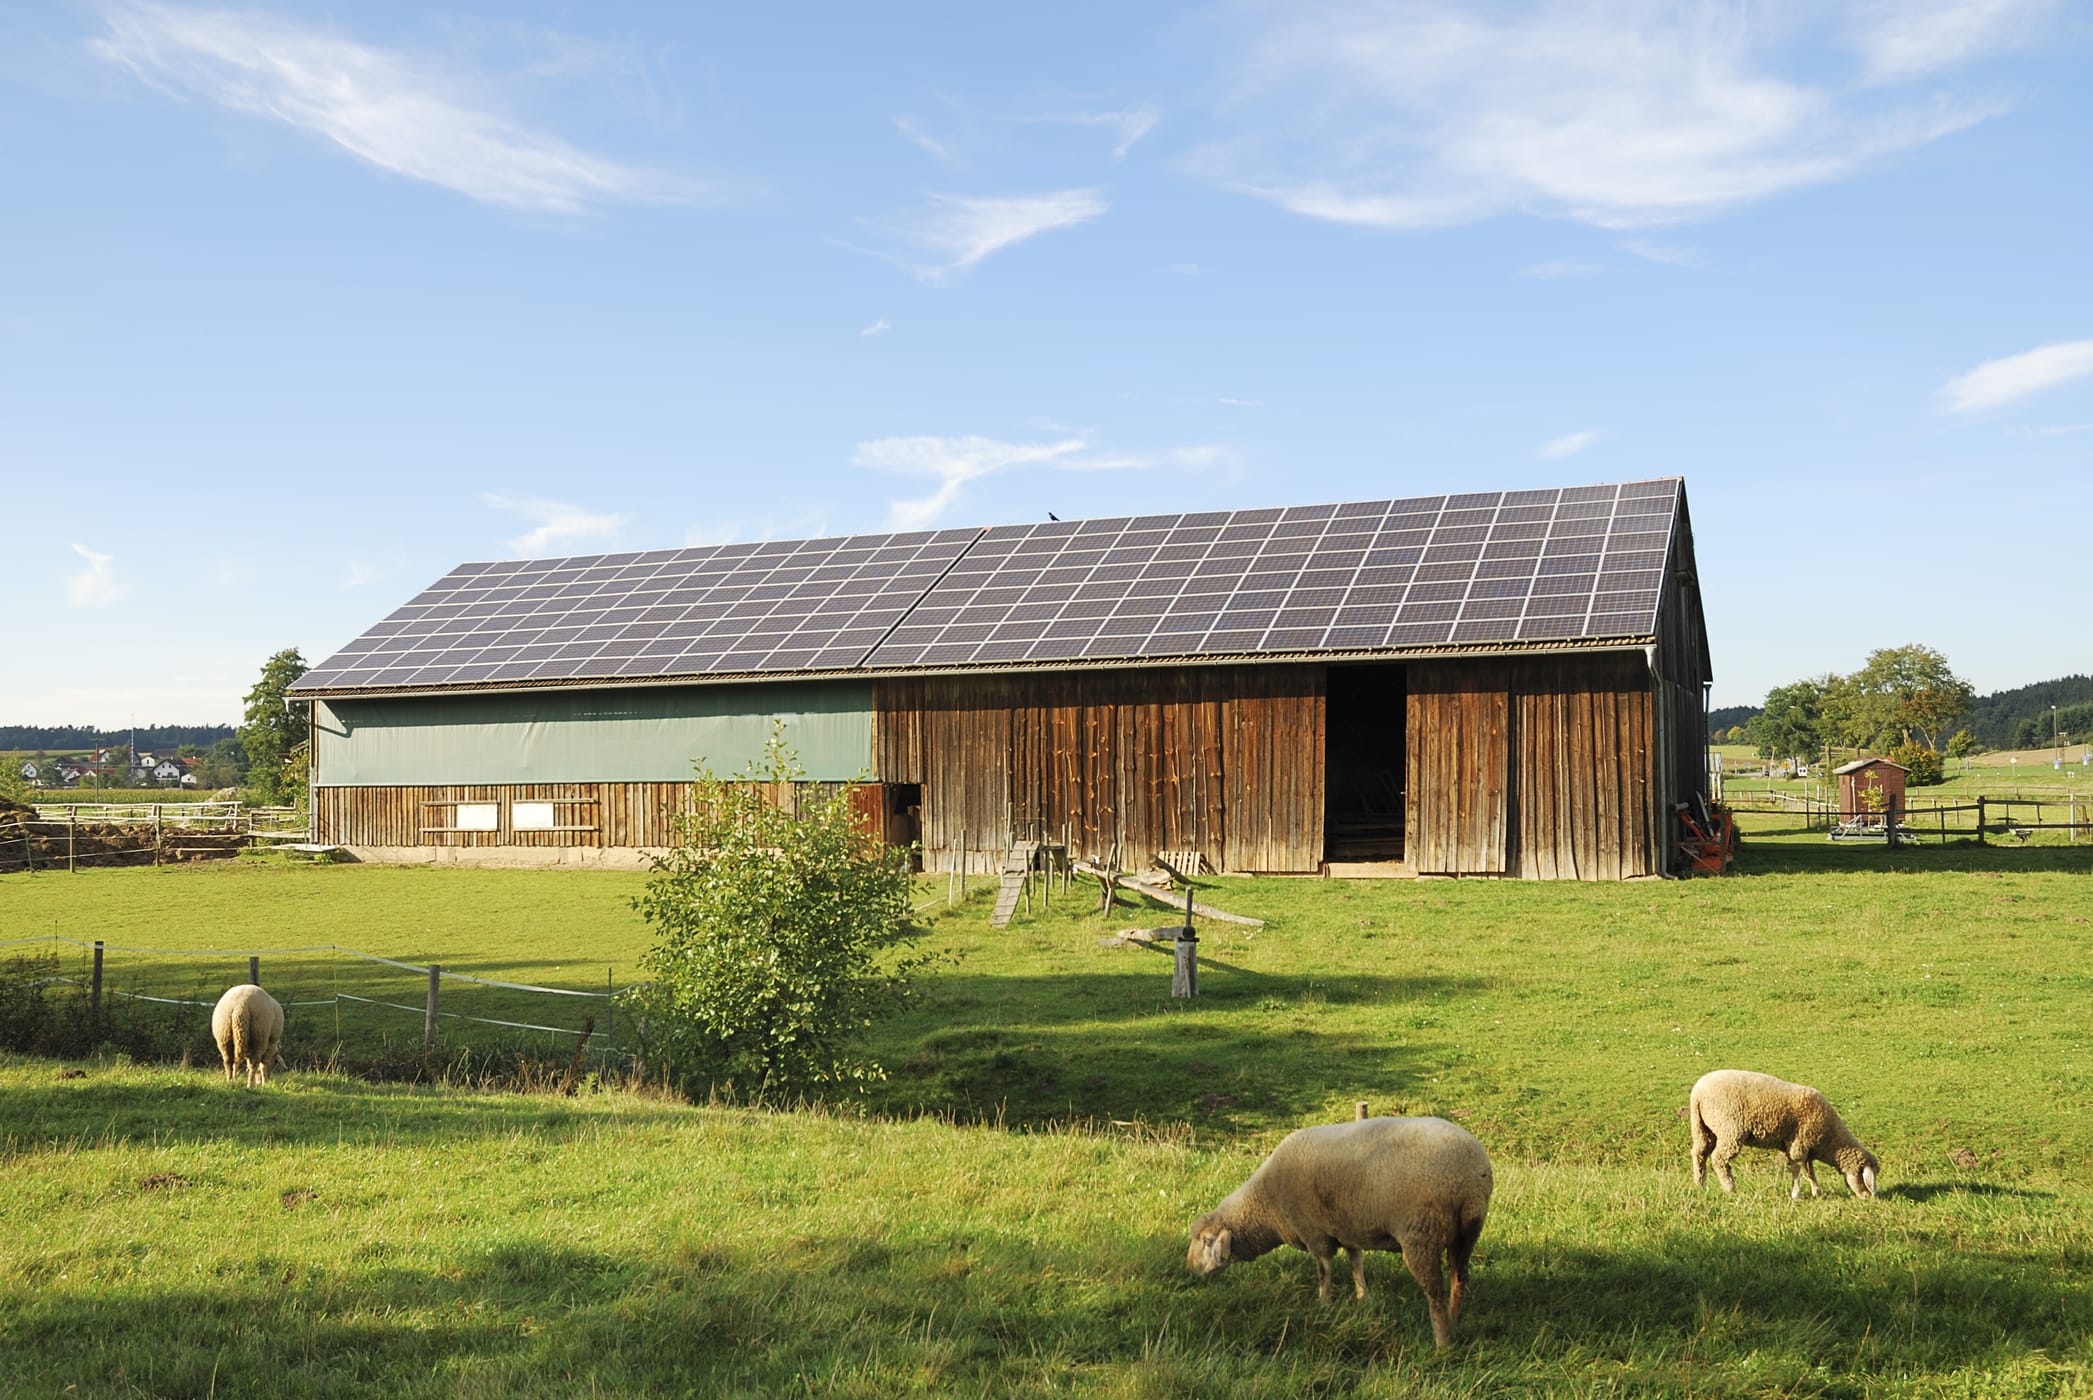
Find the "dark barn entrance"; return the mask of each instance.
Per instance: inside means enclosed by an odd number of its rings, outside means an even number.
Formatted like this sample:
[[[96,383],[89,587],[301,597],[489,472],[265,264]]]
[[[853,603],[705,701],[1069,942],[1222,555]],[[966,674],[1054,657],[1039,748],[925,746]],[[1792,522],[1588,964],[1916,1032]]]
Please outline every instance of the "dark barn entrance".
[[[1325,859],[1334,862],[1401,861],[1405,854],[1405,807],[1407,686],[1404,666],[1393,664],[1330,665],[1327,676],[1325,778]]]

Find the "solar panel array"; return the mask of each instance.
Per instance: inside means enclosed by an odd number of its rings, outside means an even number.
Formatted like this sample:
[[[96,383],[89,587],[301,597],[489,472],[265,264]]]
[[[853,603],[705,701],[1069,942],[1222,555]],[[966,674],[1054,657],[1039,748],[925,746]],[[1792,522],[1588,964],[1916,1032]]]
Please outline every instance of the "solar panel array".
[[[1652,636],[1682,483],[1669,479],[1608,486],[1471,494],[1307,507],[1121,518],[462,566],[300,680],[296,690],[323,690],[707,676],[1322,652],[1424,651],[1452,647]]]
[[[874,668],[1125,658],[1400,649],[1652,634],[1679,485],[1675,480],[1626,485],[1462,495],[1336,505],[1066,522],[989,529],[866,662]]]
[[[854,667],[982,532],[967,529],[694,548],[674,551],[462,565],[300,680],[295,689],[378,688],[847,669]]]

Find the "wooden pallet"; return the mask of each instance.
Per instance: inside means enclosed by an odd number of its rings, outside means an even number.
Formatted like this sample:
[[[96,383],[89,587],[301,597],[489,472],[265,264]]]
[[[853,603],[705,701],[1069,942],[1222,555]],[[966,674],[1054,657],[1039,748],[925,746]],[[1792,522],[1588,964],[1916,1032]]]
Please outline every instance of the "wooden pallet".
[[[1036,850],[1036,844],[1027,843],[1012,846],[1006,854],[1000,870],[1001,882],[997,901],[990,918],[990,926],[998,928],[1006,927],[1014,915],[1018,902],[1024,891]]]

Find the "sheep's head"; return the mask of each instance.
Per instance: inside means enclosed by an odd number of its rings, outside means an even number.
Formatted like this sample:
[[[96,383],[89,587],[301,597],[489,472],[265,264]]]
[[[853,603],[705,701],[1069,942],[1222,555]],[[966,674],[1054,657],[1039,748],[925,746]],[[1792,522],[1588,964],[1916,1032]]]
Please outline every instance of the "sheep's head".
[[[1855,1145],[1839,1149],[1835,1154],[1835,1164],[1840,1171],[1853,1194],[1862,1199],[1871,1199],[1875,1196],[1879,1163],[1873,1154],[1864,1148]]]
[[[1230,1248],[1233,1234],[1228,1228],[1216,1225],[1209,1216],[1194,1225],[1187,1257],[1187,1267],[1190,1272],[1201,1277],[1210,1276],[1226,1267],[1231,1261]]]

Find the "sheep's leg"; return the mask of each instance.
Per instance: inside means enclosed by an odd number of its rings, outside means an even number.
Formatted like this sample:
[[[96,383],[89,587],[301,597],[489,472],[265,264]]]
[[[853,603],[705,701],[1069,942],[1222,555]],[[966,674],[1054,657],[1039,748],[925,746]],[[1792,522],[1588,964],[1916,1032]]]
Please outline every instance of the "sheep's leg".
[[[1355,1299],[1362,1300],[1367,1296],[1365,1277],[1365,1252],[1361,1248],[1347,1245],[1346,1250],[1351,1264],[1354,1288]]]
[[[1814,1170],[1815,1164],[1814,1159],[1805,1157],[1798,1162],[1791,1160],[1791,1170],[1795,1179],[1791,1198],[1799,1199],[1803,1177],[1807,1176],[1811,1196],[1815,1198],[1821,1194]]]
[[[1311,1247],[1317,1270],[1319,1298],[1326,1301],[1332,1299],[1333,1291],[1331,1271],[1335,1250],[1335,1241],[1322,1240]]]
[[[1449,1345],[1452,1339],[1453,1321],[1449,1311],[1446,1285],[1440,1257],[1440,1247],[1436,1241],[1430,1243],[1405,1241],[1402,1245],[1402,1255],[1405,1263],[1425,1294],[1436,1345],[1443,1347]]]
[[[1710,1160],[1718,1182],[1725,1192],[1733,1193],[1736,1187],[1730,1164],[1739,1150],[1739,1144],[1718,1141],[1713,1152]]]
[[[1457,1326],[1462,1309],[1472,1253],[1479,1239],[1481,1222],[1470,1223],[1465,1223],[1458,1229],[1448,1249],[1452,1275],[1448,1313],[1449,1329]]]
[[[1708,1152],[1714,1143],[1714,1136],[1696,1114],[1691,1114],[1691,1161],[1695,1188],[1704,1188]]]
[[[220,1040],[218,1045],[224,1070],[224,1077],[228,1083],[234,1082],[236,1075],[232,1053],[229,1040]]]

